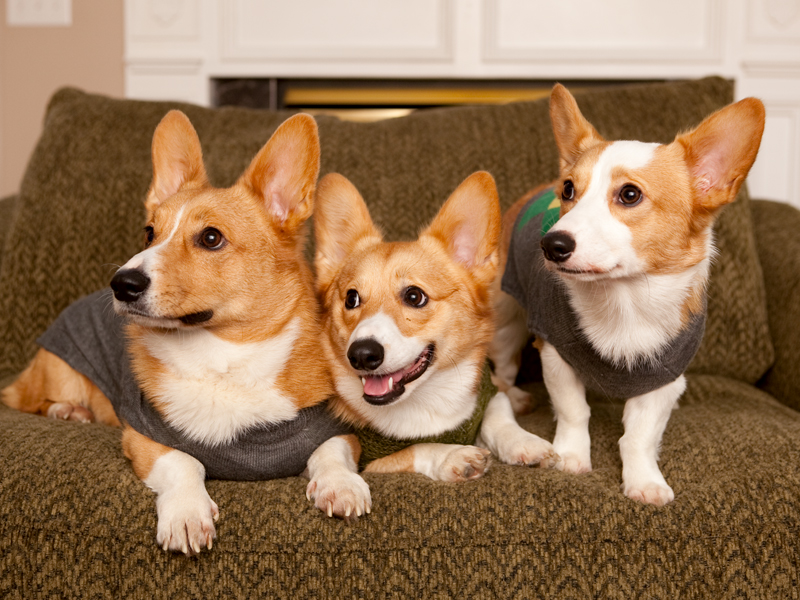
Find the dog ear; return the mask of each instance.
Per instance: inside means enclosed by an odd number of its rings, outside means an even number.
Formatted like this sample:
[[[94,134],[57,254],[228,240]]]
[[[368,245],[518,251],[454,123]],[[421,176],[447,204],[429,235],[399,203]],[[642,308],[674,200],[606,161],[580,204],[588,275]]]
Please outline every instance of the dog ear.
[[[151,211],[161,203],[184,188],[200,188],[208,184],[206,172],[203,164],[202,151],[197,133],[186,115],[178,110],[171,110],[161,121],[155,130],[152,143],[153,180],[145,203],[147,210]]]
[[[559,152],[560,166],[562,170],[573,164],[586,149],[604,141],[597,131],[583,116],[574,98],[568,90],[561,84],[556,84],[551,92],[550,101],[550,115],[555,139]]]
[[[322,178],[318,184],[314,227],[316,251],[315,256],[315,265],[318,289],[324,289],[328,287],[338,271],[343,260],[360,244],[366,242],[378,243],[382,241],[382,235],[371,219],[367,206],[355,186],[345,177],[337,173],[331,173]]]
[[[463,181],[447,200],[431,224],[422,234],[435,237],[446,246],[451,256],[469,270],[482,282],[490,283],[496,274],[499,258],[499,243],[502,220],[497,190],[493,177],[484,170],[472,174]]]
[[[693,131],[676,137],[675,143],[682,145],[694,188],[697,195],[697,207],[702,210],[712,211],[733,200],[756,158],[765,124],[765,110],[762,102],[754,98],[747,98],[716,112],[707,118]]]
[[[320,146],[316,121],[308,114],[297,114],[284,121],[258,153],[238,181],[263,201],[266,209],[280,229],[295,231],[307,220],[313,211],[315,186],[320,167]]]

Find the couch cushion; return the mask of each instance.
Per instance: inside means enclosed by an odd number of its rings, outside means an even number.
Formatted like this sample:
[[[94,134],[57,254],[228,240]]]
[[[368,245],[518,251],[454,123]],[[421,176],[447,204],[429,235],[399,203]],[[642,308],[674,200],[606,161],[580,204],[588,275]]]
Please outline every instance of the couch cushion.
[[[800,411],[800,328],[800,238],[800,211],[788,204],[768,201],[754,201],[751,206],[760,260],[770,268],[764,272],[764,280],[767,293],[767,306],[776,360],[773,366],[759,383],[760,387],[792,408]]]
[[[710,376],[690,376],[687,393],[666,427],[660,465],[677,497],[662,509],[627,500],[620,491],[621,469],[617,441],[622,432],[620,403],[594,404],[591,425],[594,472],[578,476],[557,471],[494,465],[483,479],[463,484],[436,483],[420,475],[367,475],[374,503],[372,513],[351,525],[326,517],[305,499],[306,479],[292,478],[263,482],[208,481],[208,491],[221,510],[214,549],[194,559],[162,552],[155,544],[155,497],[135,476],[120,450],[119,430],[104,426],[60,422],[0,408],[0,597],[58,597],[152,598],[265,596],[287,598],[391,597],[424,598],[638,598],[792,597],[800,572],[800,415],[749,385]],[[549,409],[541,408],[521,421],[527,429],[552,439],[553,421]]]
[[[166,111],[177,106],[186,112],[196,127],[203,146],[210,178],[217,185],[230,185],[288,113],[228,108],[216,110],[174,103],[122,101],[66,89],[55,94],[48,108],[44,130],[22,182],[16,226],[6,238],[0,277],[0,377],[20,370],[35,352],[34,340],[65,306],[81,296],[107,285],[116,265],[122,264],[140,248],[144,213],[142,203],[151,176],[150,145],[154,128]],[[374,217],[390,239],[410,238],[435,214],[443,201],[463,178],[481,168],[495,175],[504,209],[528,189],[557,176],[557,158],[549,121],[547,100],[500,105],[420,111],[404,118],[369,124],[343,122],[331,117],[319,117],[323,173],[338,171],[350,178],[363,194]],[[718,229],[720,256],[714,267],[709,297],[709,319],[706,340],[692,368],[696,372],[723,374],[745,381],[756,381],[772,362],[761,273],[755,251],[747,197],[743,195],[722,213]],[[697,81],[597,89],[578,94],[578,100],[588,119],[607,137],[665,142],[732,100],[732,85],[723,79],[711,78]]]

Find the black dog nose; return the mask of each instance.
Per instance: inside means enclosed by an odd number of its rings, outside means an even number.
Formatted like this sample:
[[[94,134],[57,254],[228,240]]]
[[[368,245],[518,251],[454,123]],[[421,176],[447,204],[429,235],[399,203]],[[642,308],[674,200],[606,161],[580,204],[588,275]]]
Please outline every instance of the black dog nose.
[[[349,360],[354,369],[361,370],[375,370],[381,365],[384,359],[384,348],[378,341],[373,338],[367,338],[353,343],[349,348],[347,354]]]
[[[575,249],[576,245],[575,239],[568,233],[561,231],[552,231],[543,237],[540,244],[546,258],[553,262],[563,262],[569,259]]]
[[[122,302],[133,302],[140,298],[149,286],[151,281],[149,277],[137,269],[126,269],[117,271],[110,283],[116,299]]]

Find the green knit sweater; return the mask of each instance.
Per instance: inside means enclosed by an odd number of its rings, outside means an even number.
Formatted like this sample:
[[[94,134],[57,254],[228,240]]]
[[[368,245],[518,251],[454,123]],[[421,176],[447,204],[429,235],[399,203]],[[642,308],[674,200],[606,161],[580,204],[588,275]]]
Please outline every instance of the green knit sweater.
[[[422,443],[434,443],[472,445],[476,440],[483,417],[489,402],[496,394],[498,390],[491,380],[491,370],[488,361],[484,367],[478,390],[478,396],[475,409],[470,417],[455,428],[437,435],[408,439],[398,439],[387,436],[369,427],[361,428],[356,431],[362,450],[359,465],[361,469],[374,460],[384,457],[404,449],[412,445]]]

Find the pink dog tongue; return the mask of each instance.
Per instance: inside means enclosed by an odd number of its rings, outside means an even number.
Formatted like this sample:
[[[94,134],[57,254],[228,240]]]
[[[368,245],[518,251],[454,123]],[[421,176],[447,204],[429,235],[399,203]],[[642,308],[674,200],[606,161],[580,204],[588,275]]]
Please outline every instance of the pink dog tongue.
[[[366,395],[378,397],[388,394],[391,390],[389,380],[392,375],[378,376],[366,376],[364,384],[364,392]]]
[[[424,359],[420,357],[411,365],[394,373],[378,376],[365,376],[364,387],[364,394],[371,396],[378,397],[383,396],[391,392],[394,386],[406,375],[414,371]],[[390,377],[393,380],[391,385],[389,381]]]

